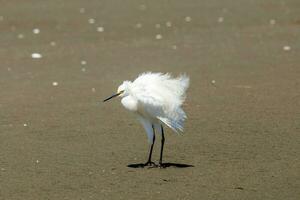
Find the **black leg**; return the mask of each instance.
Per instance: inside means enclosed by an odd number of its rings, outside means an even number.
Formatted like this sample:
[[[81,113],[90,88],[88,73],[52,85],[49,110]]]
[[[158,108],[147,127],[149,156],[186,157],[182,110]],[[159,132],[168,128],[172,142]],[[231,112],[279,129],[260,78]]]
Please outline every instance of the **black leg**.
[[[163,150],[165,141],[164,132],[163,126],[161,124],[161,134],[162,132],[161,139],[161,148],[160,155],[159,166],[162,167],[163,167],[162,159],[163,155]]]
[[[144,165],[145,166],[155,166],[157,165],[153,162],[151,160],[153,148],[155,141],[155,130],[153,125],[152,124],[153,134],[153,139],[150,149],[148,160]]]

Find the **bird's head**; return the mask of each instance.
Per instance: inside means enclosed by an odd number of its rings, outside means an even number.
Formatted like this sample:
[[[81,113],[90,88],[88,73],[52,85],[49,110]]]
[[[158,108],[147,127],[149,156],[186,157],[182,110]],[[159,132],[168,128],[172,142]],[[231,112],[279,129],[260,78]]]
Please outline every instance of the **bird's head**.
[[[112,95],[112,96],[109,97],[102,101],[104,102],[109,100],[115,97],[124,97],[129,95],[129,90],[131,83],[130,81],[124,81],[118,88],[117,93]]]

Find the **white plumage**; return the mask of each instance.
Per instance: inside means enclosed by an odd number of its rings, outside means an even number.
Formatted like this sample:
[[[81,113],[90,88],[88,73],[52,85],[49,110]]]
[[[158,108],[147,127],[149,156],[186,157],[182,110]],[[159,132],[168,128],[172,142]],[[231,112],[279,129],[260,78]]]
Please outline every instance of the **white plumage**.
[[[163,124],[166,125],[174,131],[178,133],[183,131],[183,124],[187,116],[181,107],[186,97],[186,91],[189,86],[189,78],[185,75],[181,75],[176,78],[172,78],[170,74],[146,72],[139,75],[133,82],[129,81],[125,81],[120,85],[116,94],[103,101],[106,101],[116,96],[122,97],[121,104],[127,109],[135,113],[146,131],[151,146],[150,159],[149,158],[151,164],[151,156],[153,144],[155,140],[155,131],[161,134],[164,141],[163,130]],[[162,143],[162,149],[163,147],[163,141]],[[162,158],[162,151],[161,156]]]

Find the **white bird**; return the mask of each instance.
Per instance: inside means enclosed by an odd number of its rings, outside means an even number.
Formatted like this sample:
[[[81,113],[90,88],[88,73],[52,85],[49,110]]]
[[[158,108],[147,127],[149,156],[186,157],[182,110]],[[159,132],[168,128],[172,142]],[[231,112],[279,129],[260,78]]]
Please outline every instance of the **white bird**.
[[[189,77],[186,75],[181,75],[177,78],[173,78],[168,74],[147,72],[139,75],[133,82],[129,81],[124,81],[118,88],[117,93],[104,100],[104,102],[118,96],[122,98],[121,102],[124,107],[135,114],[146,131],[150,145],[151,145],[148,160],[143,166],[157,166],[151,159],[153,147],[155,140],[155,132],[161,134],[161,147],[159,164],[160,168],[164,166],[162,161],[164,144],[165,141],[163,125],[167,126],[177,133],[183,131],[183,124],[187,116],[181,107],[186,97],[186,91],[189,86]]]

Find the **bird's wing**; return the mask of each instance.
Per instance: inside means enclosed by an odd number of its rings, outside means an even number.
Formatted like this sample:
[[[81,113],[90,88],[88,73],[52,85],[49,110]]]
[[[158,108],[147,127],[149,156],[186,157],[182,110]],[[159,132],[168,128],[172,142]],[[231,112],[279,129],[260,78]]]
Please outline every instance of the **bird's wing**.
[[[138,102],[138,112],[145,117],[148,117],[159,120],[168,126],[176,132],[183,131],[183,123],[186,118],[186,114],[184,112],[181,108],[179,104],[174,103],[174,97],[172,97],[170,89],[161,84],[155,84],[155,82],[151,82],[150,84],[146,82],[146,83],[137,82],[136,86],[133,88],[132,95],[134,95]]]

